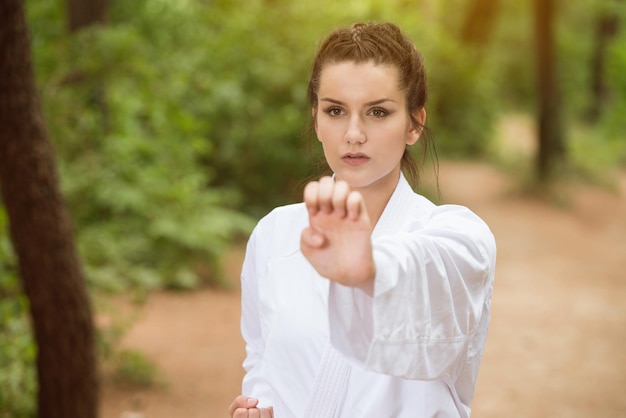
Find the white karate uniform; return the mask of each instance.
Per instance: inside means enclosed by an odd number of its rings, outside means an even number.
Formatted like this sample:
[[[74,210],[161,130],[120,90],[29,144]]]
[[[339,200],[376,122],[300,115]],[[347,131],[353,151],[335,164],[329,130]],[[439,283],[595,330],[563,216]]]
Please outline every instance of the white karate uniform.
[[[308,213],[303,203],[277,208],[261,220],[250,237],[242,272],[242,334],[246,343],[245,375],[242,394],[260,399],[260,406],[273,406],[275,418],[307,418],[468,417],[488,328],[495,267],[496,250],[494,237],[484,222],[465,207],[453,205],[437,206],[413,191],[402,175],[399,183],[372,233],[376,273],[373,298],[360,290],[343,286],[320,276],[300,252],[300,233],[308,224]]]

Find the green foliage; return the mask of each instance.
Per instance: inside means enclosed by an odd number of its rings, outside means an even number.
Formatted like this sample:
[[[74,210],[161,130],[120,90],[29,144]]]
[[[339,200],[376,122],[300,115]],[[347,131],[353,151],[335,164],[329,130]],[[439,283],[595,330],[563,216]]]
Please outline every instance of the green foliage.
[[[624,117],[626,110],[626,9],[615,0],[593,0],[587,4],[563,3],[559,23],[559,70],[565,114],[570,130],[568,146],[570,150],[573,162],[579,169],[594,176],[613,167],[626,165],[626,149],[624,138],[626,131],[626,121]],[[604,69],[602,75],[606,84],[608,94],[604,99],[598,123],[583,123],[589,110],[593,92],[592,73],[597,45],[597,21],[605,12],[617,17],[620,29],[615,36],[610,38],[604,52]]]
[[[620,164],[626,167],[626,142],[624,138],[626,131],[626,95],[626,11],[622,10],[621,16],[622,28],[619,35],[611,45],[609,49],[606,75],[608,91],[611,92],[609,99],[610,103],[603,116],[602,120],[603,134],[605,138],[616,146],[622,148]]]
[[[125,386],[129,386],[135,388],[150,388],[164,383],[155,364],[149,360],[140,352],[133,350],[122,350],[116,357],[116,362],[115,377],[116,383]]]
[[[626,111],[626,40],[626,9],[616,0],[593,0],[586,2],[558,2],[555,25],[556,59],[556,83],[561,96],[560,108],[567,135],[565,139],[568,152],[569,163],[585,171],[605,170],[616,165],[624,165],[626,160],[626,149],[623,145],[626,126],[623,115]],[[494,93],[494,98],[499,105],[499,112],[511,110],[535,113],[537,100],[536,83],[536,60],[533,5],[528,2],[509,2],[502,4],[497,32],[491,49],[493,53],[490,59],[493,63],[491,70],[498,88]],[[616,15],[621,23],[617,36],[610,39],[605,55],[606,64],[603,76],[609,93],[598,121],[589,123],[588,117],[592,99],[592,60],[596,45],[596,29],[597,19],[606,12]],[[598,161],[611,162],[603,167]]]
[[[431,47],[432,59],[428,64],[437,70],[429,72],[429,88],[431,92],[428,107],[428,120],[435,134],[438,150],[445,156],[479,157],[484,155],[489,147],[498,110],[494,98],[496,90],[494,82],[495,76],[487,62],[477,59],[475,51],[461,46],[443,32]]]
[[[169,3],[145,2],[138,22],[126,22],[84,30],[77,34],[58,39],[52,60],[49,50],[42,50],[39,70],[44,105],[51,136],[59,153],[62,184],[73,218],[80,248],[89,281],[99,288],[117,291],[127,288],[151,289],[156,287],[191,288],[198,284],[200,271],[211,270],[212,281],[219,280],[218,257],[234,237],[249,233],[253,221],[235,210],[238,194],[236,189],[212,186],[215,176],[202,162],[214,152],[215,144],[207,135],[213,120],[206,116],[208,80],[198,69],[206,54],[194,29],[195,13],[193,9],[182,11]],[[180,44],[192,45],[196,48],[181,49]],[[42,33],[55,32],[40,28]]]
[[[499,11],[499,15],[493,40],[489,48],[490,58],[494,64],[492,71],[498,75],[497,79],[499,83],[493,99],[496,103],[515,109],[523,109],[531,111],[535,105],[535,74],[536,64],[534,52],[533,6],[532,2],[502,2]]]
[[[28,319],[28,309],[27,300],[22,296],[17,276],[17,269],[14,256],[8,238],[8,224],[5,211],[0,206],[0,389],[0,417],[11,417],[22,418],[35,417],[36,406],[35,401],[37,388],[35,366],[36,348],[31,335],[30,325]]]
[[[570,151],[573,168],[576,172],[575,174],[584,181],[589,181],[597,184],[604,185],[615,186],[614,172],[613,168],[626,165],[626,142],[605,135],[601,130],[593,129],[587,126],[580,124],[576,124],[570,131],[569,151]]]
[[[306,122],[308,113],[305,101],[305,80],[308,63],[305,54],[299,51],[303,46],[302,33],[290,33],[289,26],[275,24],[282,19],[299,19],[297,6],[266,8],[261,1],[244,5],[234,2],[222,11],[222,15],[211,10],[207,25],[212,28],[207,37],[206,51],[201,67],[213,81],[205,98],[209,106],[207,117],[213,121],[207,135],[216,140],[215,152],[206,158],[206,163],[216,171],[216,183],[241,190],[246,211],[260,215],[270,207],[295,199],[288,191],[294,190],[295,182],[310,174],[309,165],[295,156],[302,155],[303,142],[300,132]],[[248,13],[239,13],[243,7]]]
[[[0,417],[35,417],[36,407],[35,403],[37,386],[35,368],[36,347],[30,334],[30,327],[27,319],[26,310],[27,301],[22,297],[10,300],[2,296],[0,300],[0,388]]]

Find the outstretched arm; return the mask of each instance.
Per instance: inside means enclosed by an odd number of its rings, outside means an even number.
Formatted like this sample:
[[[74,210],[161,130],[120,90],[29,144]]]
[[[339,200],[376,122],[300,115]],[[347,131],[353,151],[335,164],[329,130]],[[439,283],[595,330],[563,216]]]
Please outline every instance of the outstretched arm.
[[[303,254],[320,275],[343,285],[361,288],[371,294],[376,271],[372,251],[371,234],[372,228],[362,195],[358,192],[351,190],[345,181],[335,181],[329,177],[323,177],[318,181],[310,182],[304,189],[304,199],[309,215],[309,226],[303,230],[301,237],[301,249]]]

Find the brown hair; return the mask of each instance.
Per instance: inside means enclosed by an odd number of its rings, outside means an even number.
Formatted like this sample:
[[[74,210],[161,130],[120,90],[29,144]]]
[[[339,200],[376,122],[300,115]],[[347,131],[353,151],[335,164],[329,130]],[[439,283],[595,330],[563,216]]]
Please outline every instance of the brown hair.
[[[424,126],[414,118],[413,113],[424,107],[427,100],[427,94],[426,75],[422,57],[411,40],[401,31],[399,27],[391,23],[355,23],[349,28],[339,28],[334,30],[322,41],[314,60],[308,87],[309,104],[313,108],[317,107],[321,72],[326,65],[349,61],[356,63],[374,62],[374,64],[393,65],[399,70],[399,88],[406,93],[407,103],[407,109],[414,127],[422,129],[422,134],[427,133]],[[402,168],[412,186],[416,187],[419,181],[419,172],[418,165],[407,147],[404,152],[402,159]],[[435,151],[430,135],[422,135],[421,143],[424,159],[430,146]]]

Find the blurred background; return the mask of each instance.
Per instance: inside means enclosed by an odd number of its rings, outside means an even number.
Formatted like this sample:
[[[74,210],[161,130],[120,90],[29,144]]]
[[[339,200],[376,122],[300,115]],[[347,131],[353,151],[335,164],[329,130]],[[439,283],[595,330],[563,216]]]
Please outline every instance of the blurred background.
[[[133,0],[66,1],[28,0],[25,4],[38,92],[48,135],[55,151],[61,189],[70,214],[79,255],[94,312],[101,381],[100,416],[191,417],[226,416],[226,407],[239,392],[244,351],[239,332],[239,271],[246,239],[256,221],[273,207],[298,201],[305,180],[314,176],[321,151],[307,130],[310,112],[305,101],[309,67],[318,42],[332,28],[358,21],[395,21],[410,35],[424,56],[429,80],[428,127],[436,141],[439,177],[434,154],[427,155],[420,192],[440,203],[464,203],[485,219],[495,233],[499,248],[492,326],[478,384],[473,417],[626,417],[626,276],[626,3],[622,0],[557,1],[447,0],[384,0],[292,2],[284,0]],[[24,296],[9,233],[10,219],[0,205],[0,417],[34,417],[37,405],[36,343],[31,331],[28,297]]]

